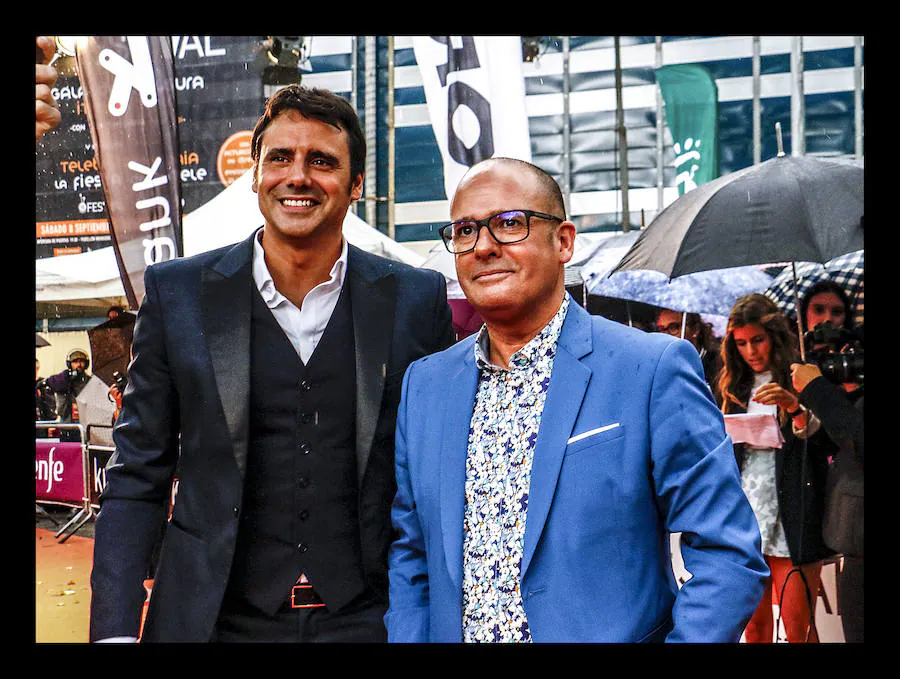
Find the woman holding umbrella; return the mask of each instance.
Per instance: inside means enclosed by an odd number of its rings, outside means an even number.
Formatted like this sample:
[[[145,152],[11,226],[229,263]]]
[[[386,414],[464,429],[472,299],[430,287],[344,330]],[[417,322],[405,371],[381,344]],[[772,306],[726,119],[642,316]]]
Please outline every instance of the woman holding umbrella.
[[[802,440],[818,425],[801,406],[791,382],[790,365],[798,361],[795,336],[787,319],[774,302],[763,295],[754,293],[738,299],[731,312],[722,348],[723,367],[719,382],[723,413],[770,413],[776,416],[784,441],[780,450],[736,442],[735,451],[744,489],[757,517],[762,540],[762,552],[772,572],[764,594],[745,631],[747,643],[773,642],[773,604],[778,604],[789,642],[818,641],[814,625],[815,601],[819,590],[821,560],[830,554],[821,539],[822,498],[827,461],[818,457],[815,447],[807,448]]]

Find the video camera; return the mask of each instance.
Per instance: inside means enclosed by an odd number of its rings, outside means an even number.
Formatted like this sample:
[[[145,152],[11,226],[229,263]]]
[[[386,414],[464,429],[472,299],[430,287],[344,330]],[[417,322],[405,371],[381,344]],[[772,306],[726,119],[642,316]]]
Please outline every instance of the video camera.
[[[848,382],[864,383],[864,333],[862,324],[856,326],[852,329],[840,328],[828,322],[824,322],[804,334],[804,347],[807,362],[816,364],[827,379],[836,384]]]

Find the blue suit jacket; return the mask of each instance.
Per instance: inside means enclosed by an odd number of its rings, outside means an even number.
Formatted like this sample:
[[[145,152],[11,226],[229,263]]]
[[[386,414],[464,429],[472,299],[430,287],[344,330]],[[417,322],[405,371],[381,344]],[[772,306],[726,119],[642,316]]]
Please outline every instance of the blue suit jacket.
[[[660,334],[650,334],[589,314],[572,302],[562,329],[534,454],[521,569],[521,591],[532,637],[536,642],[737,641],[761,597],[768,569],[761,555],[758,524],[742,490],[730,438],[706,384],[698,354],[688,342]],[[472,336],[449,349],[414,362],[406,372],[398,415],[395,454],[398,487],[391,518],[399,535],[389,555],[390,607],[385,619],[390,641],[461,642],[462,634],[463,526],[467,440],[478,378]],[[668,532],[681,532],[684,567],[693,575],[679,591],[671,567]]]

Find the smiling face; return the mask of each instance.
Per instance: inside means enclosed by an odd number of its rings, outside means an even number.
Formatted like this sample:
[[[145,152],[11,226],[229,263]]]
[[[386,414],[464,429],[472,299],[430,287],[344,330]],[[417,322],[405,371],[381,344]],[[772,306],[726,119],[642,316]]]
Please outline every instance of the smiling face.
[[[253,190],[258,194],[259,208],[265,219],[267,243],[271,238],[308,246],[316,242],[340,239],[343,222],[351,202],[361,198],[363,175],[351,176],[349,144],[346,132],[322,121],[306,118],[296,111],[287,110],[276,117],[265,130],[261,139],[259,157],[254,173]]]
[[[769,368],[769,362],[771,351],[771,344],[768,334],[761,324],[751,323],[733,329],[733,340],[741,356],[744,360],[755,373],[763,372]]]
[[[502,245],[496,241],[486,228],[481,228],[474,250],[455,256],[459,282],[468,300],[486,322],[514,323],[526,318],[534,319],[543,326],[559,307],[564,291],[564,264],[572,257],[575,229],[571,222],[558,223],[533,216],[530,221],[530,233],[524,241]],[[560,216],[561,211],[531,172],[510,164],[489,162],[464,177],[451,203],[451,220],[482,219],[507,210],[527,209]]]

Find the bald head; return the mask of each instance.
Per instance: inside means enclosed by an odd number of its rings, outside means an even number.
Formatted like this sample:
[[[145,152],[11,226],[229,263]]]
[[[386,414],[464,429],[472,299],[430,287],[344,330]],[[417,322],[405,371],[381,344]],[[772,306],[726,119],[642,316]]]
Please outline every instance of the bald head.
[[[503,157],[495,157],[481,161],[470,168],[465,174],[461,180],[454,195],[450,208],[451,214],[458,194],[463,191],[476,179],[499,168],[507,168],[521,175],[523,173],[534,181],[536,193],[535,198],[545,204],[545,209],[551,213],[565,219],[566,217],[564,200],[559,186],[555,179],[547,172],[529,162],[518,159]]]

